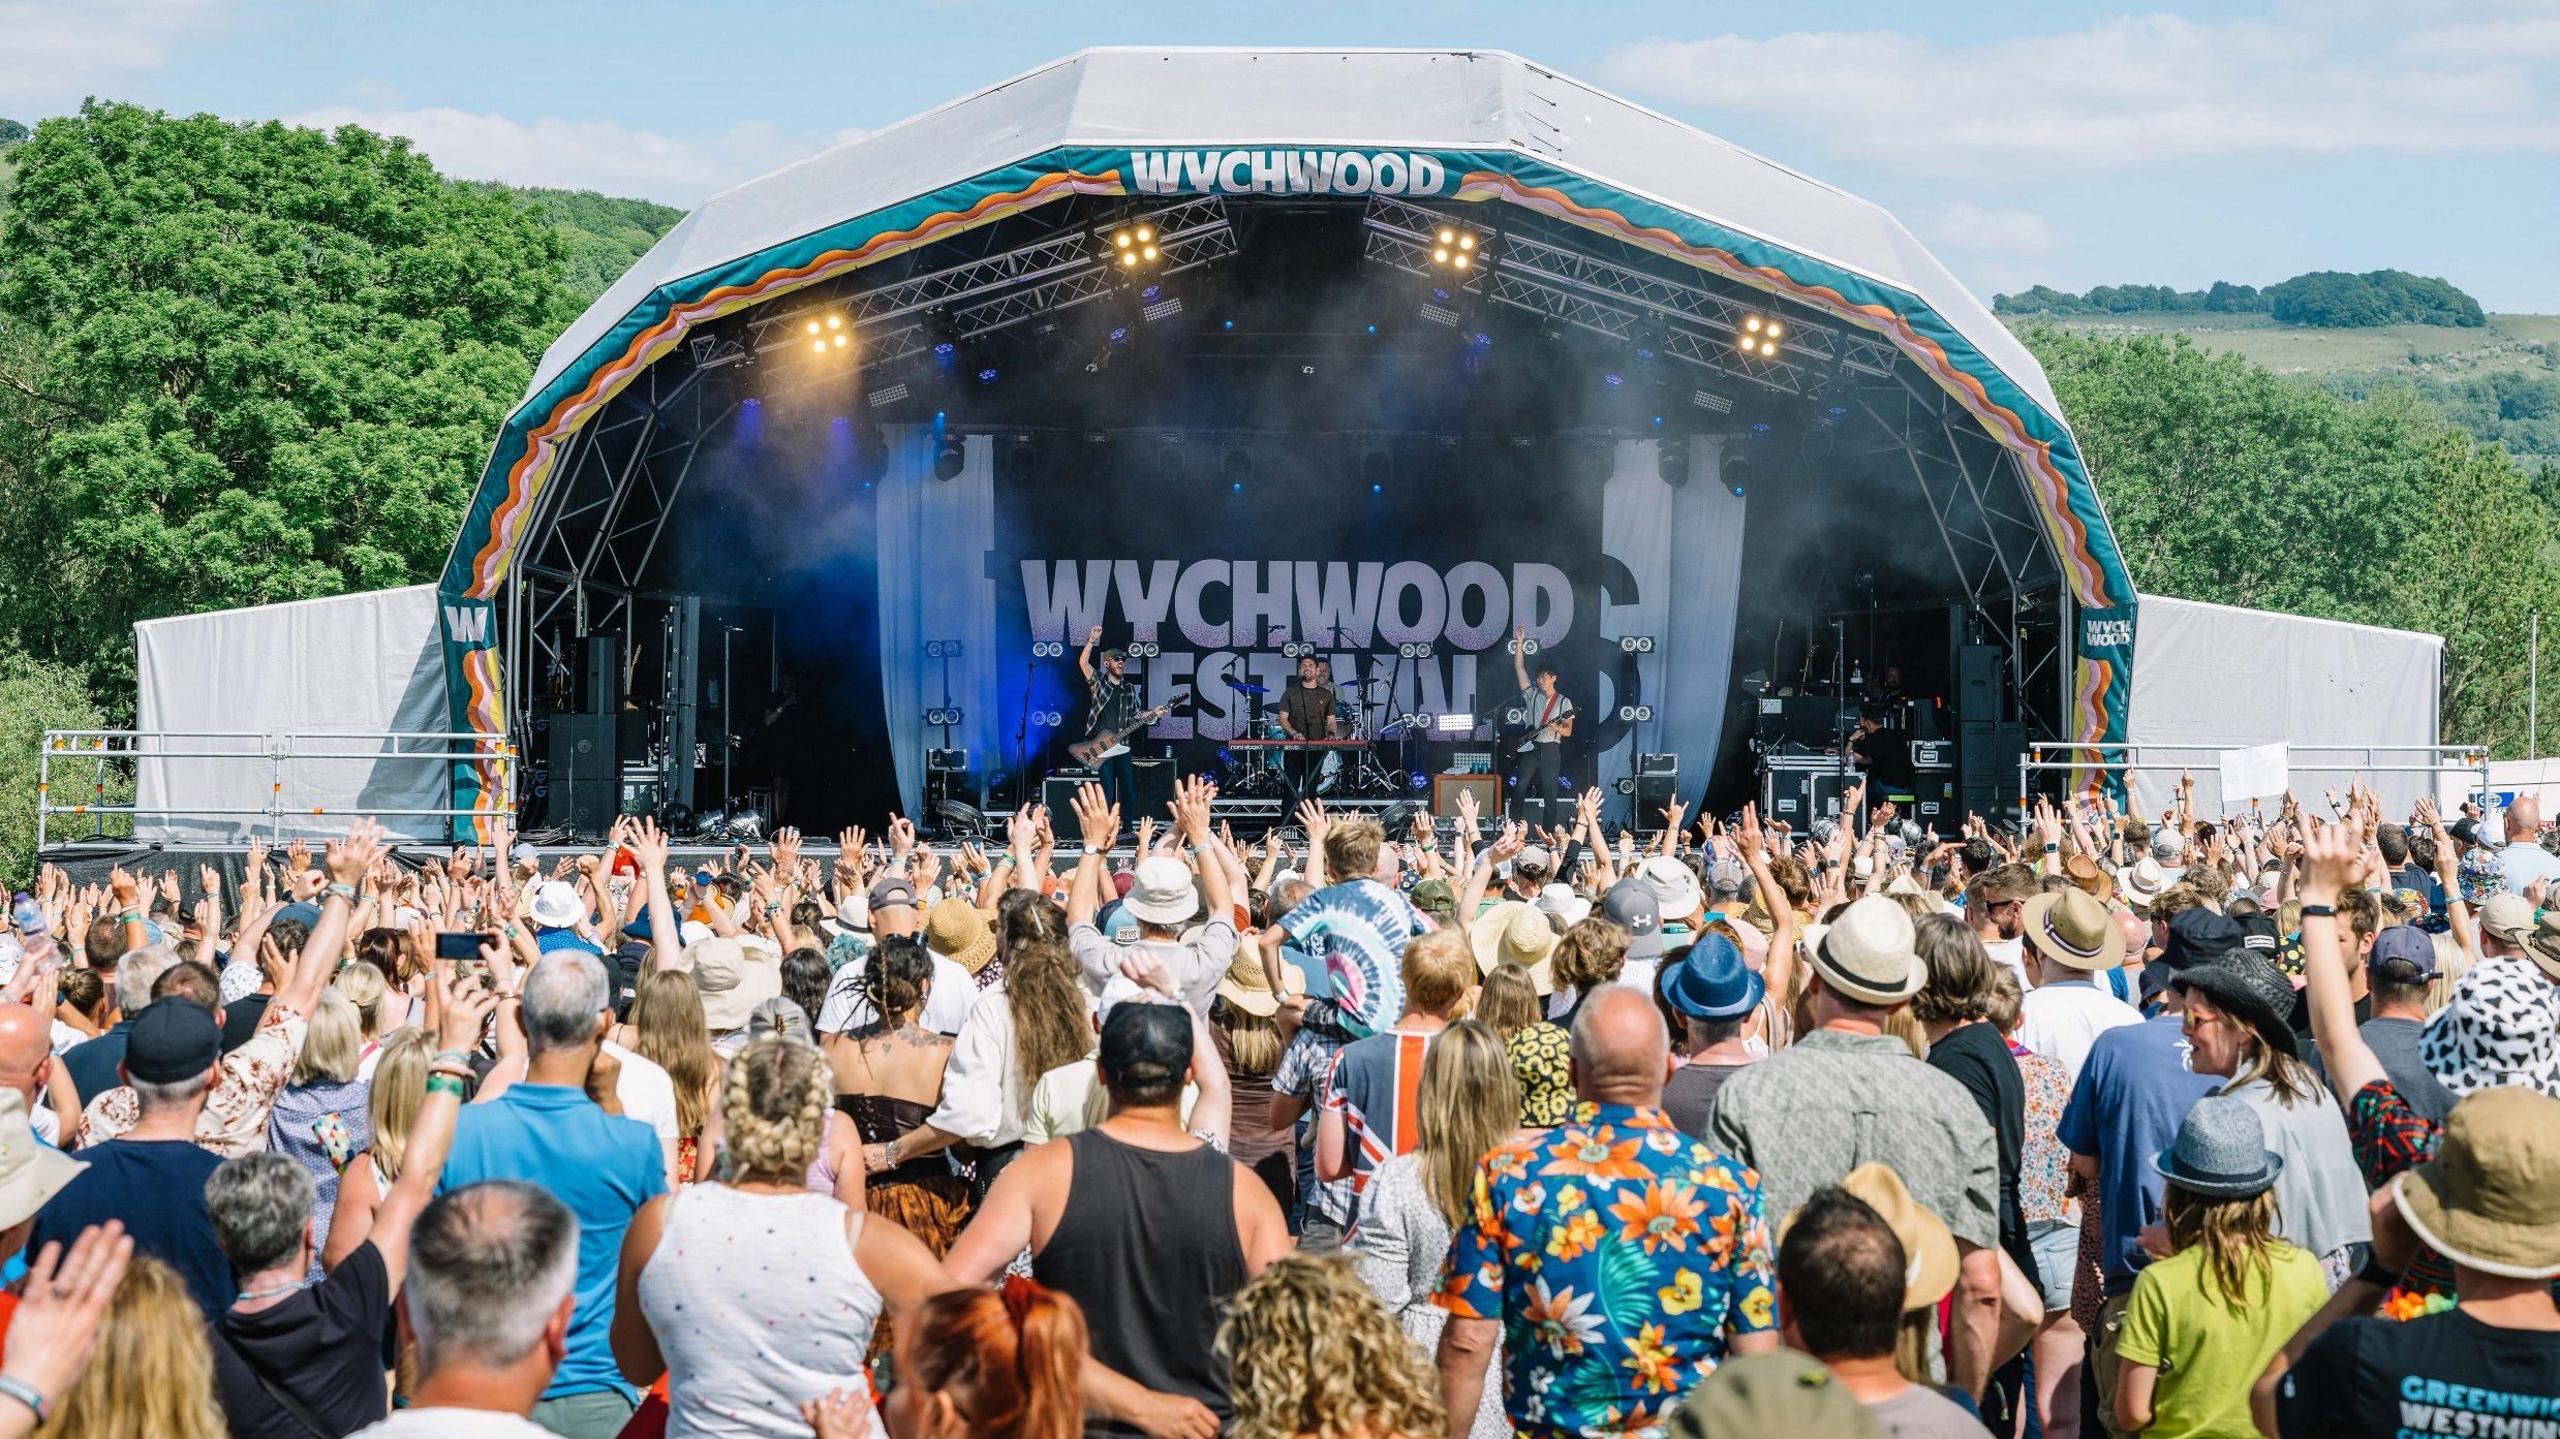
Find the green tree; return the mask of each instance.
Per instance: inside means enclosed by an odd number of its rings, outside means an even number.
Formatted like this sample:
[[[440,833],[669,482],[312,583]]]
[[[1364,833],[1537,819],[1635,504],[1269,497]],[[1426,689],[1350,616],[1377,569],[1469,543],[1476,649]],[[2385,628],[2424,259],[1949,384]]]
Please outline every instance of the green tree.
[[[0,510],[0,644],[83,671],[101,696],[128,691],[134,620],[413,582],[439,568],[496,426],[564,312],[561,245],[539,216],[508,197],[447,183],[405,143],[351,127],[329,133],[91,102],[76,116],[44,121],[12,155],[21,171],[0,235],[0,480],[14,501]]]
[[[90,729],[102,727],[105,719],[77,670],[17,656],[0,656],[0,880],[16,886],[33,876],[40,744],[45,729]],[[53,766],[54,795],[60,803],[78,803],[92,796],[97,763],[65,759]],[[118,815],[105,821],[71,816],[56,824],[52,838],[79,839],[95,831],[130,835],[130,821]],[[109,766],[106,802],[129,804],[132,792],[129,766]]]

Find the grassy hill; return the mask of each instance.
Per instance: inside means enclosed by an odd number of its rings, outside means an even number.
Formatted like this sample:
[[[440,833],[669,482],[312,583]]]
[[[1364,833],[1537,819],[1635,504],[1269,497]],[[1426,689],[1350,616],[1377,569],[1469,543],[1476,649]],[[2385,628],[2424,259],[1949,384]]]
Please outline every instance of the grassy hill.
[[[2560,315],[2490,313],[2485,326],[2394,325],[2363,328],[2314,328],[2283,324],[2264,314],[2138,313],[2100,316],[2037,317],[2034,321],[2094,337],[2178,333],[2206,349],[2233,353],[2273,371],[2302,379],[2351,398],[2364,398],[2392,386],[2407,386],[2480,440],[2500,443],[2531,463],[2560,463]]]

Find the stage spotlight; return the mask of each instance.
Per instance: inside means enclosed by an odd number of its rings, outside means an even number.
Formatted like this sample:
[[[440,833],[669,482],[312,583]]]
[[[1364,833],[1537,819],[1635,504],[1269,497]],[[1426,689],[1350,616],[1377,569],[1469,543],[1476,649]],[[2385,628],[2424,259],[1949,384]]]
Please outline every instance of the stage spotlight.
[[[1623,722],[1639,722],[1650,721],[1654,716],[1653,706],[1636,704],[1619,706],[1618,718]]]
[[[1615,783],[1614,787],[1617,793],[1623,796],[1633,796],[1636,787],[1634,780],[1630,777],[1621,777]]]
[[[1518,727],[1526,721],[1526,710],[1520,707],[1512,707],[1504,710],[1504,724],[1508,727]]]
[[[1668,437],[1657,442],[1657,475],[1663,483],[1675,490],[1686,486],[1691,474],[1689,446],[1684,438]]]
[[[963,439],[958,436],[944,436],[937,444],[933,460],[933,473],[938,480],[947,482],[958,478],[966,467],[966,453]]]
[[[1126,647],[1126,653],[1132,658],[1155,658],[1161,653],[1159,642],[1149,642],[1134,642]]]
[[[1065,721],[1062,712],[1053,710],[1044,712],[1042,719],[1047,726],[1054,728],[1062,725]]]
[[[1126,271],[1156,264],[1161,257],[1157,234],[1151,224],[1143,221],[1116,229],[1111,238],[1119,266]]]
[[[1515,642],[1515,647],[1522,656],[1536,655],[1541,648],[1540,642],[1533,638],[1523,638]]]
[[[1035,641],[1031,648],[1033,658],[1057,658],[1063,656],[1063,643],[1058,641]]]
[[[1751,461],[1738,457],[1725,460],[1721,467],[1722,477],[1730,494],[1737,498],[1744,497],[1748,483],[1755,477],[1755,469]]]
[[[1459,271],[1469,270],[1473,264],[1478,246],[1476,235],[1445,224],[1433,236],[1432,256],[1434,263]]]

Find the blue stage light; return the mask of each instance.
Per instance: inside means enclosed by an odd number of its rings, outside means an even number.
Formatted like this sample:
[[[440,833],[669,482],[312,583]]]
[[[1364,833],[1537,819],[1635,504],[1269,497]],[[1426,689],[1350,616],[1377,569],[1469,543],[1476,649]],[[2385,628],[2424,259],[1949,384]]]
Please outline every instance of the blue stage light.
[[[1614,388],[1622,386],[1623,382],[1622,376],[1614,372],[1604,373],[1602,378],[1605,385]]]
[[[999,378],[999,369],[993,366],[989,366],[979,370],[977,374],[978,381],[983,384],[991,384]]]
[[[1227,331],[1233,331],[1235,327],[1235,322],[1231,319],[1221,321],[1221,329]]]
[[[1237,493],[1241,493],[1244,487],[1241,482],[1231,483],[1231,491]]]
[[[1410,775],[1409,780],[1410,788],[1417,792],[1427,789],[1429,785],[1429,778],[1424,774],[1417,772]]]
[[[1368,335],[1375,336],[1378,332],[1378,327],[1374,322],[1365,326],[1365,331]]]
[[[1111,342],[1116,344],[1125,342],[1129,334],[1129,327],[1123,325],[1112,328],[1108,337]]]
[[[1373,483],[1370,488],[1373,495],[1383,494],[1383,489],[1382,485]]]
[[[1659,415],[1652,417],[1651,424],[1658,429],[1664,425],[1664,418]]]
[[[940,358],[947,359],[955,353],[955,345],[950,341],[937,342],[933,347],[933,353]]]
[[[1144,301],[1152,302],[1161,297],[1162,289],[1160,285],[1151,284],[1141,291],[1141,296]]]

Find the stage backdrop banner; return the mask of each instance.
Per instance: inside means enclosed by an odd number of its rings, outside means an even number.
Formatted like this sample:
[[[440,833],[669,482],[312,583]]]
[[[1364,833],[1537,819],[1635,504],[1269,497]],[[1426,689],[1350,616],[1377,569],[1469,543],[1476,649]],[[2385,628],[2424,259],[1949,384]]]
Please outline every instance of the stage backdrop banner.
[[[449,822],[426,814],[382,814],[448,808],[449,768],[438,759],[296,759],[278,770],[267,757],[270,736],[296,735],[304,753],[373,755],[385,749],[370,737],[392,732],[435,733],[448,728],[446,678],[435,585],[418,586],[153,620],[136,624],[139,729],[167,735],[163,749],[242,756],[139,761],[136,800],[142,808],[194,812],[173,817],[139,816],[137,837],[172,844],[235,843],[272,830],[259,814],[213,815],[213,810],[264,811],[280,772],[286,838],[342,834],[350,814],[377,813],[393,839],[441,843]]]
[[[1105,646],[1127,647],[1148,703],[1178,702],[1140,751],[1173,752],[1185,774],[1217,769],[1225,742],[1250,732],[1255,701],[1234,684],[1262,685],[1269,717],[1296,665],[1281,647],[1303,641],[1331,661],[1338,691],[1357,695],[1373,736],[1402,714],[1470,714],[1484,722],[1472,741],[1383,748],[1387,768],[1438,769],[1455,749],[1493,750],[1493,730],[1517,690],[1508,647],[1515,624],[1539,647],[1528,663],[1555,662],[1583,715],[1567,765],[1576,784],[1614,781],[1637,749],[1682,753],[1684,792],[1700,789],[1722,724],[1745,504],[1716,482],[1713,444],[1693,445],[1689,485],[1664,485],[1651,441],[1617,443],[1605,483],[1554,472],[1555,446],[1508,452],[1484,468],[1462,473],[1444,450],[1400,446],[1393,472],[1373,482],[1339,451],[1252,441],[1247,471],[1226,468],[1223,445],[1190,440],[1169,457],[1157,441],[1049,445],[1030,469],[993,474],[986,436],[968,436],[964,472],[951,482],[932,479],[930,432],[896,434],[879,501],[883,698],[909,813],[920,803],[923,753],[943,735],[922,722],[927,709],[960,708],[952,735],[981,775],[1038,774],[1067,765],[1066,745],[1086,733],[1087,698],[1074,655],[1097,624]],[[946,706],[942,662],[924,655],[929,639],[960,640]]]

